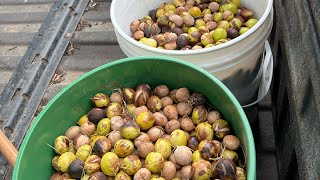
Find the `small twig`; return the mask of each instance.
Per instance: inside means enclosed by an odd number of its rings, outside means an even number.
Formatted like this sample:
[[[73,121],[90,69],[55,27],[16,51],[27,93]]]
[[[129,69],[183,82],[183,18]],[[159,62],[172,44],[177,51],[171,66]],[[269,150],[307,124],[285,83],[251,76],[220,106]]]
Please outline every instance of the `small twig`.
[[[50,144],[46,143],[46,145],[50,147],[56,151],[56,153],[57,151],[59,155],[63,154],[60,152],[52,146]]]
[[[6,51],[10,51],[17,48],[17,46],[10,48]]]

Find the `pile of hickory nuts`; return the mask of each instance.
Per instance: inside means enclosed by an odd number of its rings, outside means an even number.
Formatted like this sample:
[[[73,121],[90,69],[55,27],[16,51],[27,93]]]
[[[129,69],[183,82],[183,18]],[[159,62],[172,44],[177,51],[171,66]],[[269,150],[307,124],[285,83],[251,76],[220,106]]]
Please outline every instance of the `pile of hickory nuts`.
[[[165,3],[156,9],[149,11],[149,15],[142,18],[142,19],[133,21],[130,26],[133,38],[143,44],[151,47],[169,50],[185,50],[206,48],[218,45],[224,43],[245,33],[259,21],[253,18],[253,12],[246,8],[240,6],[240,0],[173,0],[173,3]]]
[[[53,149],[57,154],[52,160],[52,166],[57,172],[51,176],[51,180],[65,179],[100,180],[114,179],[119,180],[151,180],[186,180],[190,179],[199,180],[213,179],[228,180],[246,180],[246,174],[244,168],[244,160],[239,138],[233,135],[230,125],[223,117],[220,112],[214,109],[206,100],[203,94],[195,92],[191,93],[186,87],[171,90],[165,85],[159,85],[153,89],[146,83],[137,85],[135,89],[131,88],[118,89],[109,96],[103,93],[99,93],[90,98],[94,108],[78,120],[77,125],[71,127],[62,135],[57,137],[54,142]]]

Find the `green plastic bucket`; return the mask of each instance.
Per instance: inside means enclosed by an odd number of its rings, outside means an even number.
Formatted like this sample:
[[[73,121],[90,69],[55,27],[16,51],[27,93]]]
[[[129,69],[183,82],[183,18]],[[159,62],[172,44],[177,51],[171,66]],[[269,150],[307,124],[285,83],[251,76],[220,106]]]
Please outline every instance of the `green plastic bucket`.
[[[90,98],[98,92],[111,93],[115,88],[129,87],[133,87],[139,83],[145,82],[154,87],[160,84],[165,84],[170,88],[186,87],[191,90],[203,93],[211,104],[216,107],[231,124],[236,134],[241,140],[247,159],[246,165],[247,171],[247,179],[251,180],[255,179],[256,173],[256,157],[254,141],[251,129],[245,114],[237,100],[229,90],[217,79],[207,72],[187,62],[167,57],[135,57],[119,60],[99,67],[87,73],[73,82],[52,99],[45,108],[39,115],[28,132],[20,148],[13,174],[13,180],[38,180],[49,179],[54,172],[51,166],[51,161],[55,153],[47,144],[52,145],[56,137],[64,133],[70,126],[75,125],[79,118],[86,113],[92,108]]]

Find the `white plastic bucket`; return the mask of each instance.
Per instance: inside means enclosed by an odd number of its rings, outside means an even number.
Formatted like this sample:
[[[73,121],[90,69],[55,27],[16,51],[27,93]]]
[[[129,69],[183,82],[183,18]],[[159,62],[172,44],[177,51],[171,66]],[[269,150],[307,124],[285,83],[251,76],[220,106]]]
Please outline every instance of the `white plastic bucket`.
[[[265,43],[269,35],[272,28],[273,17],[272,6],[272,0],[263,0],[259,1],[253,0],[241,0],[241,6],[247,7],[253,11],[256,18],[259,19],[258,23],[246,33],[236,38],[221,45],[203,49],[186,51],[172,50],[165,50],[149,47],[135,41],[131,36],[130,23],[147,15],[149,11],[156,8],[162,4],[168,2],[172,2],[172,0],[113,0],[111,6],[111,19],[114,27],[118,42],[122,50],[128,57],[137,56],[153,55],[158,56],[169,56],[181,59],[192,63],[207,70],[224,83],[233,93],[237,98],[241,105],[246,105],[251,103],[256,100],[262,75],[262,60],[261,56],[263,52]]]

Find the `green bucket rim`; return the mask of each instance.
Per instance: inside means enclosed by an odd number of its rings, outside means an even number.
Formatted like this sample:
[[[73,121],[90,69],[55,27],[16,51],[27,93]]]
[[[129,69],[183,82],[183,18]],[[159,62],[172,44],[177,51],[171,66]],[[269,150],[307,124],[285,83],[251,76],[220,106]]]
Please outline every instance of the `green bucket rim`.
[[[75,80],[65,87],[56,95],[54,97],[46,106],[40,113],[31,125],[31,126],[26,135],[23,141],[19,150],[18,156],[14,168],[12,179],[17,179],[18,174],[20,167],[19,166],[24,153],[25,146],[29,140],[32,133],[36,127],[42,117],[50,108],[52,104],[54,104],[57,99],[63,94],[76,84],[86,78],[101,70],[106,69],[114,65],[120,64],[133,61],[142,61],[150,59],[155,59],[159,60],[172,62],[192,68],[208,77],[224,90],[239,112],[240,118],[245,128],[245,136],[248,141],[248,151],[247,160],[249,159],[251,167],[247,167],[247,176],[249,180],[256,179],[256,174],[255,170],[256,164],[256,153],[253,135],[252,132],[251,127],[248,120],[246,115],[238,101],[229,89],[219,80],[211,74],[203,69],[191,63],[175,58],[164,56],[135,56],[137,57],[132,57],[120,59],[103,65],[96,68],[84,74]],[[248,161],[245,163],[249,163]]]

